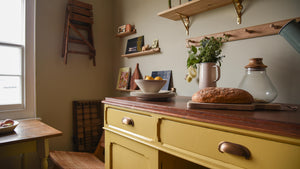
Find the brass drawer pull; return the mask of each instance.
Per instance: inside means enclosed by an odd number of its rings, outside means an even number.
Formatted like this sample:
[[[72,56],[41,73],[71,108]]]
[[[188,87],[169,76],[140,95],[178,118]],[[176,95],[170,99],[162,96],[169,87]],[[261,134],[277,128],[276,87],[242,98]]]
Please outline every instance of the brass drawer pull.
[[[123,124],[128,125],[134,126],[134,122],[133,119],[132,119],[128,117],[123,117],[122,122]]]
[[[218,150],[223,153],[227,153],[231,154],[245,157],[247,159],[251,158],[250,157],[250,151],[245,147],[241,145],[229,142],[221,142],[219,145]]]

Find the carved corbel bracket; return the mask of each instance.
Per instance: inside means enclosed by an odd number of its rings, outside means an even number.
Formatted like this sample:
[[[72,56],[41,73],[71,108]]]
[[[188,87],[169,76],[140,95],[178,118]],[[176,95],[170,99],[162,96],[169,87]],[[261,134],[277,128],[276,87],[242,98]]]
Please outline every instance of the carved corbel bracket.
[[[237,15],[237,24],[241,24],[242,11],[243,9],[242,0],[233,0],[233,4],[235,8]]]
[[[190,17],[188,16],[183,15],[179,13],[175,13],[178,15],[179,15],[182,22],[186,30],[186,34],[189,35],[190,21]]]

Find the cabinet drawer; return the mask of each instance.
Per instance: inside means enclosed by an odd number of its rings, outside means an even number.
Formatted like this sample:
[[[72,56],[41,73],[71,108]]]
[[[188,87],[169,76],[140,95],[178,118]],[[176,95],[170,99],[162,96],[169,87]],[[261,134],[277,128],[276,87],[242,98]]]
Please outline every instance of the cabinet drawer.
[[[149,115],[132,112],[117,109],[113,108],[107,108],[106,113],[107,127],[113,129],[113,130],[117,130],[129,135],[138,137],[150,141],[154,139],[155,137],[156,130],[155,129],[156,127],[155,122],[153,117]]]
[[[214,129],[211,129],[195,125],[165,119],[161,121],[160,132],[160,139],[163,146],[177,151],[181,151],[197,158],[206,157],[244,168],[263,169],[270,168],[274,169],[285,168],[293,169],[300,168],[300,146],[283,143],[242,135]],[[228,142],[241,145],[247,148],[250,152],[250,158],[246,159],[245,157],[234,155],[227,153],[221,153],[218,149],[221,142]]]

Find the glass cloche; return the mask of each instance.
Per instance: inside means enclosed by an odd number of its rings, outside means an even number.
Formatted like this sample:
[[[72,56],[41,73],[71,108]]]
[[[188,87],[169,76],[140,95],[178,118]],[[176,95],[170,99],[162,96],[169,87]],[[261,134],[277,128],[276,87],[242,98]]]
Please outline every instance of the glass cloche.
[[[258,103],[268,103],[273,101],[277,96],[277,91],[276,89],[267,75],[266,70],[267,66],[263,64],[262,60],[264,60],[261,58],[251,58],[248,65],[245,66],[246,69],[245,74],[243,78],[238,87],[247,91],[253,96],[255,102]]]

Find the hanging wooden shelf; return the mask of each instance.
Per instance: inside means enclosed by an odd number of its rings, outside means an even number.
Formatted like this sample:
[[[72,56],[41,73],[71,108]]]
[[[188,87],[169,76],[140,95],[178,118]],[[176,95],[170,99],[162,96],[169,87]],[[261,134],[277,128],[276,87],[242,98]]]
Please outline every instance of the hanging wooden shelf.
[[[131,35],[136,33],[136,29],[131,30],[133,31],[127,32],[119,33],[115,36],[117,37],[121,37],[119,38]]]
[[[183,4],[169,9],[159,13],[156,15],[170,19],[175,21],[177,20],[181,20],[186,30],[187,35],[189,35],[190,21],[190,16],[192,16],[206,11],[225,6],[226,5],[233,4],[235,8],[238,17],[237,18],[237,24],[241,24],[241,19],[243,7],[242,4],[242,0],[194,0]]]
[[[252,38],[265,36],[278,34],[280,30],[285,24],[294,19],[296,19],[297,22],[300,21],[300,17],[296,18],[293,18],[285,20],[283,20],[275,22],[267,23],[265,24],[248,27],[218,33],[207,35],[192,38],[186,39],[186,46],[189,47],[193,45],[194,46],[199,46],[199,41],[204,38],[207,37],[213,37],[211,36],[218,37],[224,37],[225,34],[229,37],[228,41],[232,41],[246,39]]]
[[[181,19],[179,14],[183,15],[184,16],[191,16],[210,10],[224,6],[230,4],[232,4],[232,0],[194,0],[183,4],[169,9],[162,12],[158,13],[159,16],[164,17],[175,21]]]
[[[121,55],[121,57],[133,57],[147,55],[158,53],[160,52],[160,48],[155,48],[153,49],[152,49],[144,51],[134,53]]]

